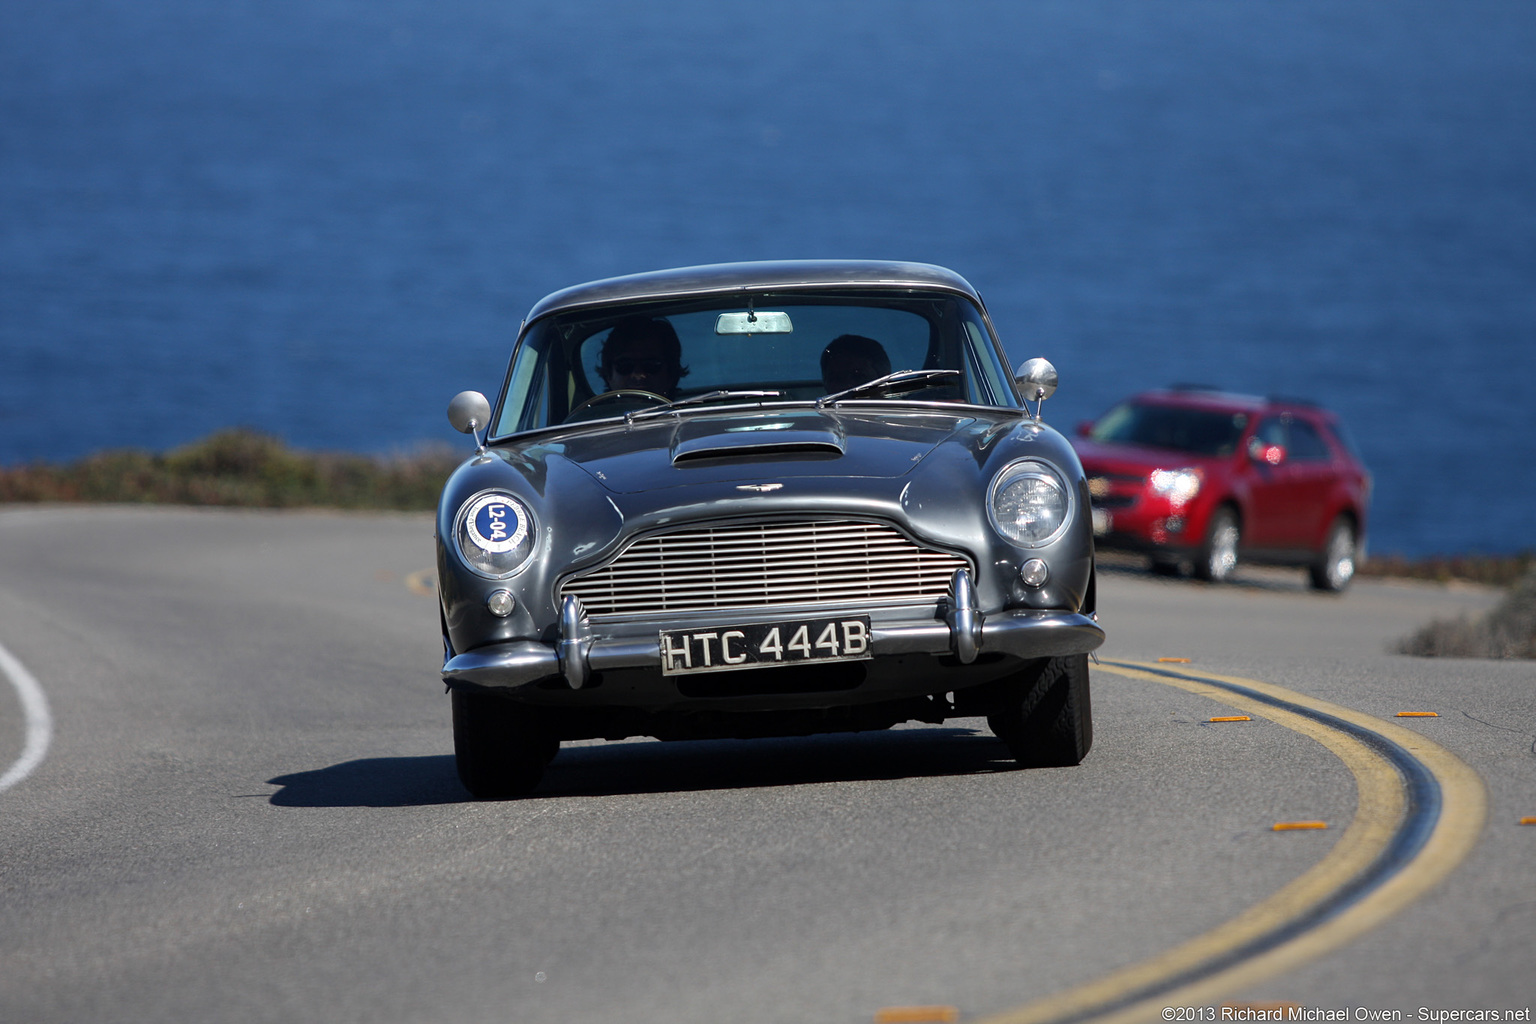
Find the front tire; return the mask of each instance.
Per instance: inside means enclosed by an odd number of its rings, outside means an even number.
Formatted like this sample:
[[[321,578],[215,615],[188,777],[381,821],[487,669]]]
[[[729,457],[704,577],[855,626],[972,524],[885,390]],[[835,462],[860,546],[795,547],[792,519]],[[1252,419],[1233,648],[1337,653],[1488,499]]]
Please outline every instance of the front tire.
[[[1092,729],[1088,655],[1083,654],[1036,660],[1031,663],[1008,683],[999,706],[987,718],[989,727],[1008,747],[1016,761],[1025,767],[1065,767],[1079,764],[1092,746]]]
[[[1224,582],[1230,579],[1238,565],[1238,552],[1241,540],[1241,529],[1237,513],[1229,506],[1222,506],[1212,515],[1204,541],[1195,561],[1194,573],[1197,578],[1209,582]]]
[[[527,710],[502,698],[454,690],[451,695],[456,767],[461,782],[475,798],[492,800],[516,798],[532,791],[541,779],[544,767],[558,749],[558,739],[540,727]]]
[[[1354,525],[1347,517],[1340,516],[1330,527],[1328,538],[1317,560],[1309,568],[1310,584],[1315,589],[1328,592],[1341,592],[1347,588],[1355,573],[1357,553],[1357,540]]]

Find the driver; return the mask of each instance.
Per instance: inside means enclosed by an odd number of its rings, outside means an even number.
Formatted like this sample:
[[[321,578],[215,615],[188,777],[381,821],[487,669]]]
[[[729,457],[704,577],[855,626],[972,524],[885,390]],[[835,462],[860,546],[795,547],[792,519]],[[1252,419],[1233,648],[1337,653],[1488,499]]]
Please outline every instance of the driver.
[[[686,376],[689,370],[681,365],[681,345],[675,330],[667,320],[660,318],[631,317],[620,321],[612,328],[601,349],[598,371],[608,390],[638,390],[650,392],[671,400],[681,377]]]
[[[829,395],[839,393],[891,373],[890,359],[883,346],[875,339],[853,334],[844,334],[832,340],[821,354],[820,361],[823,383]]]

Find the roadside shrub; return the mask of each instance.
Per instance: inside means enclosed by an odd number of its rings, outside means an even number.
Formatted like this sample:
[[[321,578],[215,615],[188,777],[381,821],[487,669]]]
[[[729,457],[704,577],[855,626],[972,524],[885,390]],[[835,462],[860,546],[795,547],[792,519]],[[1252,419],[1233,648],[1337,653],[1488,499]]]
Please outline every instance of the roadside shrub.
[[[1396,648],[1397,653],[1419,656],[1478,658],[1536,658],[1536,569],[1531,569],[1497,606],[1475,621],[1464,616],[1454,621],[1437,620],[1401,641]]]
[[[413,454],[382,457],[293,451],[277,439],[247,429],[223,431],[163,455],[135,450],[109,450],[63,465],[38,464],[0,469],[0,502],[73,502],[185,504],[276,508],[321,507],[360,509],[429,510],[434,508],[444,481],[463,456],[444,447]]]
[[[1513,586],[1536,566],[1536,553],[1526,551],[1515,555],[1439,555],[1417,559],[1409,559],[1401,555],[1372,556],[1358,568],[1360,577],[1412,578],[1440,582],[1459,580],[1501,587]]]

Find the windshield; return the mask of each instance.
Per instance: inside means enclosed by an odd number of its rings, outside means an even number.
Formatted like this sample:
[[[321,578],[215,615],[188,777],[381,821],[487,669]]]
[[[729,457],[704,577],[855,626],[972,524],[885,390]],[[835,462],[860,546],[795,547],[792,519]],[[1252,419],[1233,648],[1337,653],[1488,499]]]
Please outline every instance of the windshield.
[[[1155,404],[1125,403],[1116,407],[1094,424],[1088,436],[1095,441],[1143,446],[1207,456],[1227,456],[1234,452],[1248,421],[1247,414],[1215,410],[1195,409]]]
[[[965,299],[945,293],[869,291],[763,293],[583,310],[544,319],[529,329],[515,352],[498,410],[494,436],[678,405],[708,405],[733,402],[808,402],[848,391],[847,401],[937,401],[1018,407],[1011,373],[979,311]],[[928,386],[860,387],[872,381],[908,370],[955,370],[932,376]]]

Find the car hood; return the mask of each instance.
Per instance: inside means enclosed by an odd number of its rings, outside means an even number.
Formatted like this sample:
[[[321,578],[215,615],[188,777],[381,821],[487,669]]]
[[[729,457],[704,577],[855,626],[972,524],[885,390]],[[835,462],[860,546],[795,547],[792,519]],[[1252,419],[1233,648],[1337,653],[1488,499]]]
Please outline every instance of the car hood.
[[[1157,469],[1175,469],[1187,467],[1211,467],[1226,462],[1225,458],[1208,456],[1177,450],[1134,445],[1097,442],[1075,437],[1071,442],[1088,474],[1146,475]]]
[[[939,445],[952,439],[983,448],[982,438],[1003,426],[998,419],[943,411],[882,409],[878,414],[841,410],[763,410],[653,417],[587,428],[541,444],[538,455],[558,456],[580,466],[612,494],[627,494],[673,486],[723,482],[766,482],[819,477],[897,478],[907,474]],[[1004,418],[1009,425],[1017,421],[1016,415]]]

